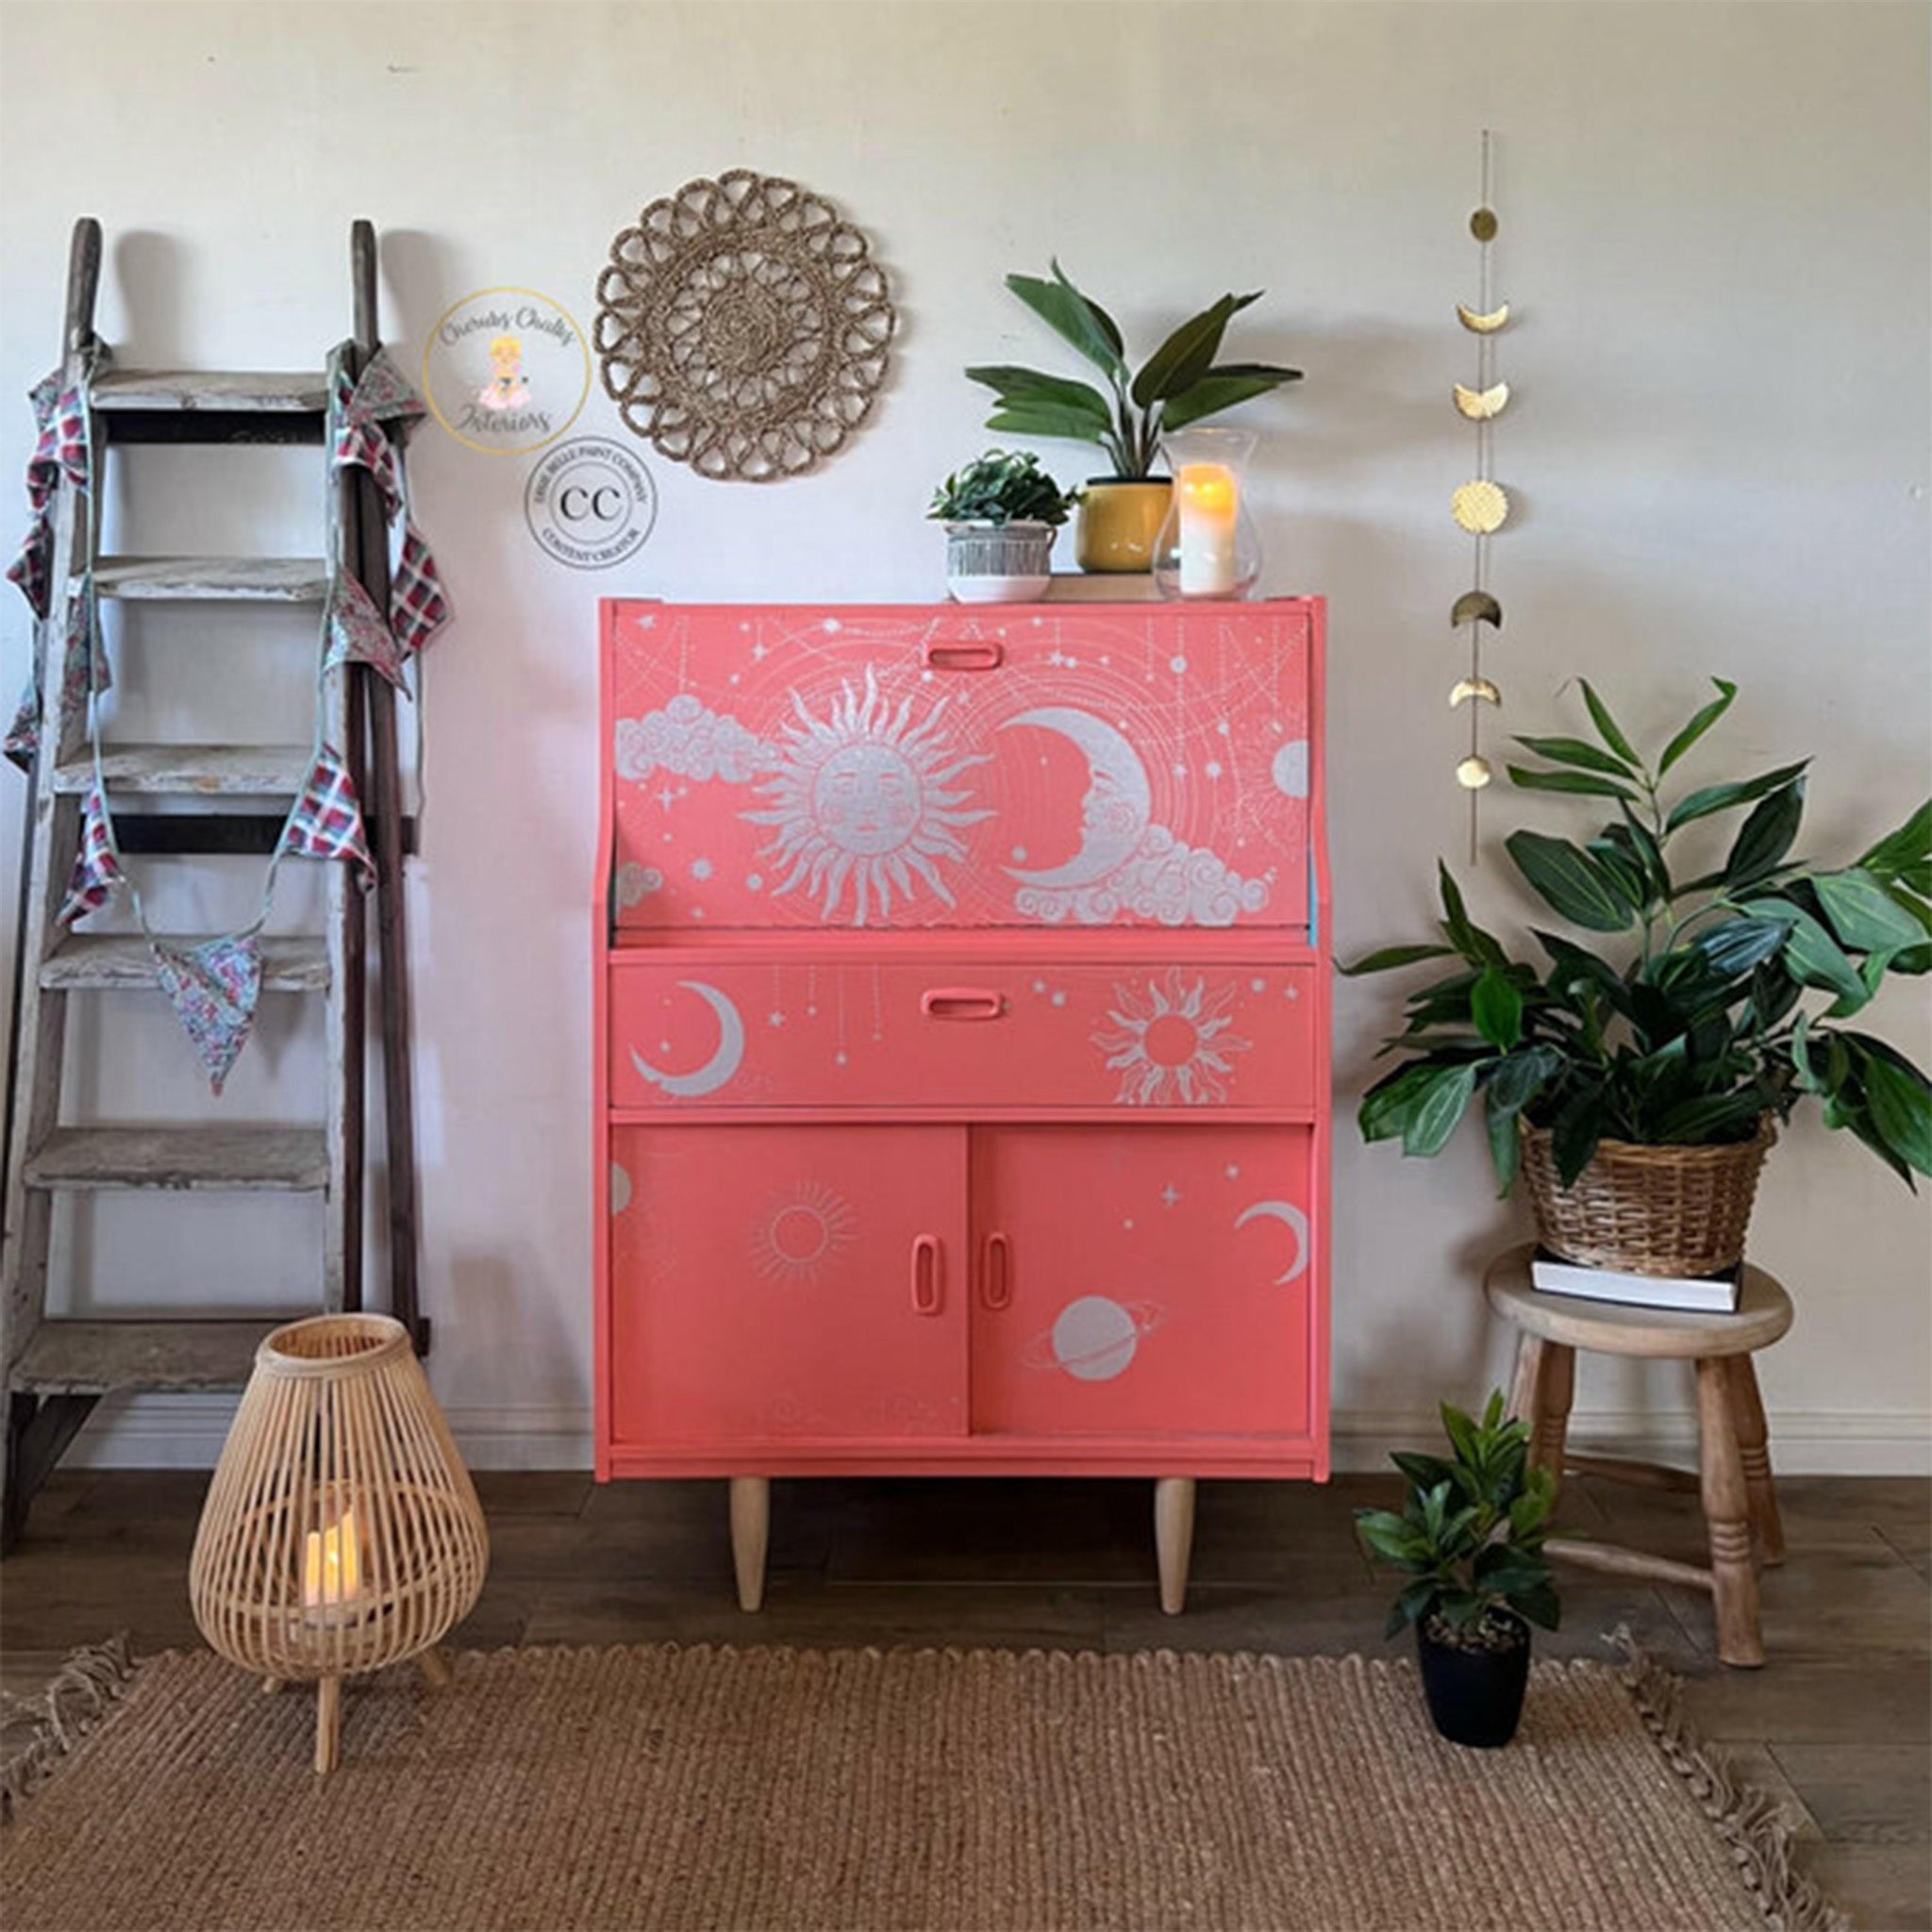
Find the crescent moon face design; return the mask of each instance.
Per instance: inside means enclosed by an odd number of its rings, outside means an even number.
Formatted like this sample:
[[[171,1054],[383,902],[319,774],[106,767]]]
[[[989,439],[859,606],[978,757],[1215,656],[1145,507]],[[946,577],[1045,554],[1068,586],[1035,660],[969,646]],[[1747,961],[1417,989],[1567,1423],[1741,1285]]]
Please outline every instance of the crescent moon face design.
[[[1072,708],[1049,707],[1029,710],[1007,721],[1002,729],[1026,724],[1054,732],[1070,741],[1087,760],[1091,782],[1083,806],[1081,848],[1059,867],[1041,870],[1006,869],[1010,876],[1024,886],[1050,889],[1074,889],[1097,883],[1123,866],[1137,850],[1152,818],[1152,791],[1147,773],[1138,754],[1120,731],[1093,714]]]
[[[1509,305],[1506,302],[1493,310],[1484,313],[1478,313],[1458,303],[1457,310],[1458,318],[1465,328],[1480,335],[1498,331],[1507,324],[1509,314]]]
[[[1453,385],[1454,401],[1459,413],[1468,420],[1478,421],[1493,419],[1502,413],[1509,399],[1509,389],[1507,383],[1499,383],[1488,389],[1477,391],[1459,384]]]
[[[1309,1257],[1309,1231],[1307,1218],[1304,1210],[1285,1201],[1260,1201],[1251,1205],[1237,1217],[1233,1226],[1238,1230],[1257,1219],[1274,1219],[1292,1231],[1296,1239],[1294,1257],[1287,1270],[1274,1278],[1275,1285],[1288,1285],[1306,1272]]]
[[[639,1074],[672,1098],[694,1098],[709,1094],[727,1084],[739,1072],[744,1055],[745,1034],[742,1020],[734,1003],[720,989],[703,982],[679,982],[680,989],[691,991],[708,1004],[718,1020],[721,1041],[709,1061],[688,1074],[671,1074],[651,1065],[635,1047],[630,1050],[631,1062]]]
[[[1490,680],[1478,677],[1462,679],[1453,688],[1449,701],[1452,708],[1471,700],[1477,700],[1500,707],[1502,700],[1498,688]]]
[[[1503,613],[1500,605],[1493,595],[1482,591],[1471,591],[1460,596],[1452,608],[1452,627],[1457,627],[1472,621],[1487,622],[1496,628],[1503,627]]]

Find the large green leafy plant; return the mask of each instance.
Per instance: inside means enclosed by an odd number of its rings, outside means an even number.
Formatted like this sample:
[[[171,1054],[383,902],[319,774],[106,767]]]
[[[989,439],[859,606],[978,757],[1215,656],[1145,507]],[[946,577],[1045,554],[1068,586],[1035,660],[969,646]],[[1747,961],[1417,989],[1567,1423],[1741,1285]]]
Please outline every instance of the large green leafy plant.
[[[1805,1095],[1821,1099],[1827,1126],[1849,1129],[1907,1180],[1932,1172],[1932,1082],[1889,1042],[1843,1024],[1863,1010],[1890,974],[1924,974],[1932,960],[1932,801],[1849,864],[1826,867],[1790,857],[1804,808],[1806,761],[1662,798],[1663,781],[1729,708],[1737,687],[1715,679],[1718,691],[1648,763],[1587,681],[1581,689],[1595,738],[1519,737],[1541,764],[1508,767],[1518,788],[1610,800],[1614,815],[1583,843],[1524,828],[1505,841],[1512,864],[1541,902],[1584,937],[1533,928],[1541,960],[1522,960],[1472,920],[1447,867],[1440,868],[1441,941],[1381,949],[1344,970],[1363,974],[1441,958],[1455,966],[1407,998],[1406,1028],[1383,1046],[1402,1063],[1367,1091],[1357,1119],[1367,1140],[1400,1138],[1407,1155],[1435,1155],[1480,1096],[1495,1167],[1507,1193],[1519,1168],[1519,1121],[1550,1129],[1560,1179],[1570,1186],[1605,1138],[1660,1146],[1748,1141],[1766,1114],[1784,1119]],[[1748,808],[1720,864],[1686,877],[1678,839],[1692,824]],[[1614,954],[1588,941],[1615,936]]]
[[[1402,1512],[1357,1509],[1357,1537],[1371,1559],[1412,1577],[1391,1606],[1386,1634],[1393,1636],[1408,1624],[1422,1625],[1440,1641],[1474,1647],[1491,1645],[1509,1629],[1506,1610],[1553,1630],[1558,1626],[1559,1604],[1549,1563],[1542,1554],[1556,1492],[1551,1474],[1528,1465],[1529,1428],[1521,1421],[1505,1419],[1503,1395],[1493,1392],[1479,1422],[1444,1402],[1441,1413],[1453,1453],[1450,1458],[1395,1451],[1391,1457],[1409,1482]]]
[[[1300,378],[1299,370],[1265,363],[1216,363],[1230,318],[1260,296],[1227,294],[1174,331],[1137,371],[1128,366],[1122,331],[1107,311],[1074,285],[1055,260],[1050,280],[1018,274],[1006,276],[1007,287],[1104,375],[1109,389],[1106,394],[1090,384],[1012,365],[968,368],[968,377],[995,391],[999,404],[986,426],[1008,434],[1067,439],[1097,444],[1107,453],[1115,479],[1144,479],[1154,469],[1160,437]]]

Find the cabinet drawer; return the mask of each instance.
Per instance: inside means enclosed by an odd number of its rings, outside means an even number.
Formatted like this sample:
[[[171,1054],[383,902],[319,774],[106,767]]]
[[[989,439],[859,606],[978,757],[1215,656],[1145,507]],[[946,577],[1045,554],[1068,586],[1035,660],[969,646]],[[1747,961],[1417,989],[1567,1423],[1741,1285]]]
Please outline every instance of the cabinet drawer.
[[[689,961],[658,956],[611,965],[609,1099],[620,1109],[1114,1108],[1282,1113],[1313,1106],[1315,968],[1307,964],[995,964],[965,958],[919,963]]]

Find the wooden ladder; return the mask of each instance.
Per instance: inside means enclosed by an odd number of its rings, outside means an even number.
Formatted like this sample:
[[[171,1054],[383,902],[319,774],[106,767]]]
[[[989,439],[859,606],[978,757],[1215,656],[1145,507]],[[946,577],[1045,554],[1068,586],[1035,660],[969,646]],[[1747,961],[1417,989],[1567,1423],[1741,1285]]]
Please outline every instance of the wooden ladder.
[[[196,1392],[242,1388],[262,1336],[286,1318],[70,1320],[46,1314],[56,1196],[110,1190],[313,1191],[324,1198],[323,1308],[361,1307],[367,958],[365,895],[343,862],[325,866],[325,932],[263,939],[262,991],[324,999],[325,1072],[319,1122],[295,1127],[63,1124],[59,1117],[70,997],[154,987],[153,962],[142,935],[76,934],[57,924],[94,767],[85,725],[59,699],[75,567],[90,556],[102,600],[222,601],[324,607],[333,565],[358,577],[380,611],[389,608],[387,527],[372,478],[358,468],[339,473],[338,558],[101,558],[98,543],[108,454],[129,444],[324,444],[328,401],[325,373],[126,372],[105,367],[92,383],[90,491],[61,475],[52,509],[54,550],[48,616],[34,626],[42,715],[25,834],[7,1129],[0,1330],[6,1408],[0,1550],[18,1540],[31,1499],[103,1394],[141,1391]],[[408,833],[402,815],[393,689],[360,663],[323,681],[323,736],[344,751],[375,858],[388,1167],[390,1307],[426,1351],[428,1333],[417,1311],[413,1139],[402,869]],[[271,854],[308,768],[308,745],[107,744],[101,764],[124,855]],[[79,384],[92,350],[102,231],[86,217],[74,229],[64,306],[62,381]],[[351,380],[377,349],[375,231],[359,221],[350,236],[354,318]]]

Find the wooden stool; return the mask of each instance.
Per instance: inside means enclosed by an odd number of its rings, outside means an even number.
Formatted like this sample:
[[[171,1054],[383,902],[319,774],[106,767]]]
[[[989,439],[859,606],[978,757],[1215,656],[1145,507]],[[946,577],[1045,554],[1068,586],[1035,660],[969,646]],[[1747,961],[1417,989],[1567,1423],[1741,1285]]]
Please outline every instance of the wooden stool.
[[[1538,1293],[1529,1275],[1533,1246],[1524,1244],[1496,1258],[1484,1284],[1491,1308],[1522,1334],[1510,1410],[1531,1426],[1531,1460],[1560,1478],[1567,1469],[1651,1487],[1700,1491],[1712,1558],[1707,1570],[1594,1541],[1552,1538],[1547,1546],[1551,1556],[1617,1574],[1669,1581],[1708,1592],[1714,1599],[1719,1656],[1726,1665],[1757,1666],[1763,1664],[1756,1567],[1782,1563],[1784,1544],[1767,1448],[1767,1427],[1751,1355],[1781,1338],[1792,1323],[1792,1305],[1783,1286],[1763,1270],[1745,1264],[1738,1312],[1710,1314],[1651,1309]],[[1576,1348],[1628,1357],[1690,1360],[1695,1364],[1701,1456],[1697,1474],[1639,1461],[1567,1454],[1566,1435]]]

